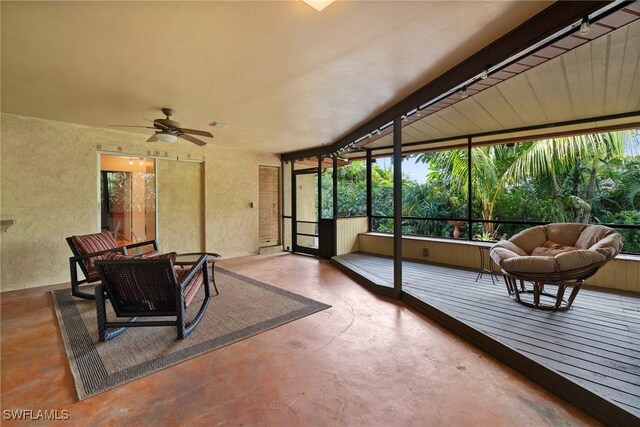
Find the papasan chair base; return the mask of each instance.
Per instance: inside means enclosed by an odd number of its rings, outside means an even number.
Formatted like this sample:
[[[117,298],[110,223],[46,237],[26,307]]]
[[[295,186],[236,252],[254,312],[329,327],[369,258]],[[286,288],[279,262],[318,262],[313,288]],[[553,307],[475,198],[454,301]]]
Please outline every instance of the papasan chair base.
[[[585,268],[564,272],[562,277],[550,275],[545,276],[528,274],[503,272],[503,276],[509,295],[519,303],[525,306],[542,310],[555,311],[565,311],[570,309],[585,280],[595,274],[604,262]],[[555,293],[551,288],[555,288]]]

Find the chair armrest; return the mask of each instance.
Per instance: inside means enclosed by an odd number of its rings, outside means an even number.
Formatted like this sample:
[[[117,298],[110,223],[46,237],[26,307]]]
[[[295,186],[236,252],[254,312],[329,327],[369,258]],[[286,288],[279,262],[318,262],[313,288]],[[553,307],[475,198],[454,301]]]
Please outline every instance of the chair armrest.
[[[144,246],[151,245],[153,245],[154,250],[158,251],[158,244],[156,240],[155,239],[153,240],[149,240],[147,241],[134,243],[122,246],[121,248],[128,249]]]
[[[222,256],[216,253],[206,252],[194,252],[192,253],[179,253],[176,257],[176,261],[174,261],[174,265],[181,266],[187,266],[196,264],[199,260],[199,257],[196,261],[192,260],[184,261],[180,260],[181,257],[190,256],[192,257],[204,255],[208,256],[207,261],[212,264],[222,259]]]
[[[207,255],[202,255],[194,265],[190,268],[189,273],[185,279],[179,284],[181,290],[183,291],[185,286],[191,281],[197,272],[199,270],[206,266],[207,260]]]
[[[210,257],[214,257],[221,258],[223,257],[219,254],[210,252],[194,252],[190,253],[181,253],[177,254],[177,257],[186,256],[206,255]]]

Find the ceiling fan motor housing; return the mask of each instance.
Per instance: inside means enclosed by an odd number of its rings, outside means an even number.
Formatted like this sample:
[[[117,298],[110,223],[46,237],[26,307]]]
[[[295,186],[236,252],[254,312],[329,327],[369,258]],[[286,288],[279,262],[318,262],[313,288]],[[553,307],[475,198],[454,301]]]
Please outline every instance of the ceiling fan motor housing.
[[[157,126],[155,127],[162,128],[169,128],[172,130],[176,130],[174,129],[180,128],[180,123],[176,121],[166,118],[168,119],[156,119],[154,120],[154,124],[159,124],[163,126]]]

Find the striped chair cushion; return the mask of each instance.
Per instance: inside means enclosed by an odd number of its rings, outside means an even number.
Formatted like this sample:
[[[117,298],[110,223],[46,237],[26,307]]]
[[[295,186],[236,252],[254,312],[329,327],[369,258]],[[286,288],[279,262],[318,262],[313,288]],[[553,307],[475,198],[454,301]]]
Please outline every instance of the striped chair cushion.
[[[102,259],[109,260],[115,260],[138,259],[142,258],[145,259],[170,259],[172,264],[175,262],[177,256],[177,252],[171,252],[163,254],[160,254],[156,251],[152,251],[141,255],[123,255],[116,252],[105,254]]]
[[[203,271],[201,268],[194,276],[190,282],[185,286],[184,291],[184,303],[185,309],[191,304],[200,288],[204,285],[204,276]],[[176,273],[179,284],[183,281],[192,270],[186,268],[184,269],[176,269]]]
[[[72,236],[72,242],[79,255],[85,255],[105,250],[119,248],[114,238],[108,231],[105,231],[100,233],[77,236]],[[88,258],[82,261],[87,273],[87,280],[90,282],[94,282],[100,280],[94,265],[94,262],[101,259],[105,259],[105,255],[99,255],[99,256]]]

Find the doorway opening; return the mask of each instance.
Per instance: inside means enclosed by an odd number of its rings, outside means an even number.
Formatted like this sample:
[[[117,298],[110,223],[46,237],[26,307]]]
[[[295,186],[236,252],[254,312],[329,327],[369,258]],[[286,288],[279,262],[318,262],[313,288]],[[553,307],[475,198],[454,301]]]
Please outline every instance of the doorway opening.
[[[100,154],[100,216],[101,230],[111,232],[118,243],[122,245],[156,239],[156,165],[154,159]]]

